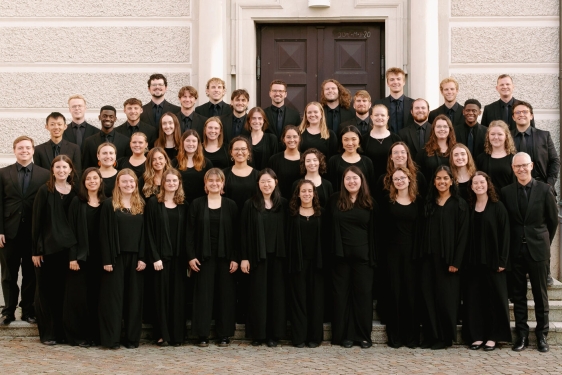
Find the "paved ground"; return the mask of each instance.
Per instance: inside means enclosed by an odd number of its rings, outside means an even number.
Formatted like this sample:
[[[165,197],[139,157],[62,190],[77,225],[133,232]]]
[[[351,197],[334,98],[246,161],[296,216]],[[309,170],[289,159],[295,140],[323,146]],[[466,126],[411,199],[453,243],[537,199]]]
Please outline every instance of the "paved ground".
[[[40,344],[37,338],[0,339],[0,370],[2,374],[38,374],[42,373],[83,374],[222,374],[415,374],[562,374],[562,348],[553,348],[550,353],[542,354],[531,348],[518,354],[506,347],[489,353],[480,351],[474,352],[460,346],[441,351],[401,349],[391,349],[381,345],[365,350],[359,348],[345,349],[326,344],[316,349],[297,349],[285,344],[275,348],[253,347],[247,342],[234,342],[229,348],[220,348],[214,345],[204,348],[187,345],[176,348],[171,347],[161,348],[145,342],[138,349],[130,350],[123,348],[116,350],[97,348],[85,349],[63,345],[50,347]]]

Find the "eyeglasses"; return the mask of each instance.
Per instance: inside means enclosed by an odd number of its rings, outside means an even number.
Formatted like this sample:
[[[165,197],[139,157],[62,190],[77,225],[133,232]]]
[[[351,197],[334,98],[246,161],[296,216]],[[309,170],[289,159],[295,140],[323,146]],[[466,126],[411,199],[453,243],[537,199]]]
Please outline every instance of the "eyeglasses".
[[[244,152],[248,151],[248,148],[234,148],[233,151],[234,153],[238,153],[240,152],[244,153]]]
[[[529,162],[529,163],[517,165],[513,165],[513,168],[516,170],[523,169],[527,169],[532,163],[533,162]]]
[[[522,115],[526,115],[531,112],[528,110],[521,110],[519,111],[514,111],[514,114],[517,115],[524,114]]]
[[[275,94],[279,93],[283,93],[286,91],[284,90],[270,90],[271,92]]]
[[[405,176],[401,177],[393,178],[393,182],[401,182],[407,179],[407,178],[408,177]]]
[[[154,87],[165,87],[165,85],[163,84],[152,84],[149,86]]]

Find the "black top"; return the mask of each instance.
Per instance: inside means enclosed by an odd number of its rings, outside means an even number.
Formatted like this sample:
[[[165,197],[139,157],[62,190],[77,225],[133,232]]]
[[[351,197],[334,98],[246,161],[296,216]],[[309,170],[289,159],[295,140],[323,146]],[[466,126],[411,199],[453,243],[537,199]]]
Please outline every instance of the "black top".
[[[213,152],[209,152],[203,149],[204,156],[212,162],[213,167],[223,169],[228,167],[232,165],[231,157],[229,156],[227,147],[224,143],[217,151]]]
[[[137,166],[133,166],[130,161],[130,157],[123,157],[117,161],[117,169],[120,170],[127,168],[132,169],[136,176],[139,181],[140,182],[143,178],[143,174],[145,171],[145,165],[146,163],[144,162]]]
[[[274,134],[270,133],[264,132],[261,140],[256,144],[252,146],[252,159],[247,163],[260,171],[266,167],[270,157],[278,152],[278,143],[277,138]],[[247,137],[251,141],[251,135],[246,132],[242,134]]]
[[[233,200],[236,204],[240,214],[245,202],[251,197],[253,196],[257,189],[257,180],[258,172],[255,168],[247,177],[240,177],[232,173],[232,166],[223,170],[225,177],[225,187],[224,185],[225,196]]]
[[[323,267],[323,255],[328,243],[328,237],[325,232],[327,227],[326,223],[328,216],[323,208],[319,216],[304,217],[299,214],[295,216],[289,216],[287,223],[287,245],[289,261],[289,272],[291,273],[303,271],[303,260],[308,260],[313,262],[314,266],[319,269]]]
[[[397,134],[391,133],[388,137],[381,139],[374,138],[369,135],[365,136],[362,143],[363,154],[372,160],[374,171],[374,179],[377,180],[379,176],[386,173],[387,159],[392,145],[396,142],[401,141],[401,139]]]
[[[293,188],[294,182],[300,179],[300,160],[289,160],[284,157],[284,152],[279,152],[271,157],[268,163],[268,167],[272,169],[276,173],[278,181],[278,185],[282,196],[288,200],[290,200],[293,194],[294,190]]]
[[[320,134],[311,135],[306,129],[301,135],[300,151],[303,152],[311,148],[315,148],[324,154],[325,158],[328,159],[333,155],[337,154],[337,138],[335,134],[331,129],[329,132],[329,139],[322,139]]]
[[[172,147],[173,148],[164,148],[164,150],[169,158],[170,160],[174,160],[177,156],[178,155],[178,151],[176,148]]]
[[[166,207],[166,211],[169,225],[170,239],[174,239],[178,237],[179,233],[183,228],[179,228],[180,220],[180,207],[179,205],[175,206],[177,207],[171,208]]]
[[[349,163],[343,159],[342,155],[333,155],[328,162],[328,177],[332,184],[333,189],[336,192],[340,191],[344,171],[351,166],[356,166],[362,171],[366,179],[369,188],[374,187],[375,183],[374,178],[374,170],[372,161],[368,157],[362,156],[358,162],[354,163]]]
[[[469,200],[469,189],[471,189],[471,187],[470,180],[462,183],[460,181],[458,184],[458,190],[460,197],[464,199],[467,203]]]
[[[318,231],[320,228],[320,217],[316,216],[307,217],[299,214],[299,222],[301,234],[301,243],[302,253],[303,259],[310,260],[315,259],[317,252],[316,250],[318,237]]]
[[[174,257],[185,255],[186,244],[187,214],[188,204],[182,204],[173,209],[168,209],[163,202],[159,202],[155,196],[153,196],[147,200],[145,211],[146,232],[148,251],[152,263],[161,260],[168,260]]]
[[[102,178],[104,183],[104,193],[107,198],[112,197],[112,195],[116,182],[116,177],[118,173],[117,171],[113,176],[105,178],[106,177]]]
[[[493,202],[489,199],[483,212],[477,212],[471,209],[470,218],[470,227],[469,244],[467,258],[471,265],[483,265],[497,271],[498,267],[509,268],[509,258],[510,236],[509,219],[507,211],[501,202]]]
[[[330,197],[334,191],[331,183],[328,179],[321,178],[321,184],[316,187],[317,193],[319,198],[320,204],[322,208],[326,208]],[[295,180],[292,186],[292,191],[294,192],[298,184],[299,180]]]
[[[489,175],[496,190],[496,193],[500,194],[502,188],[516,181],[511,164],[512,163],[513,155],[509,154],[502,158],[492,158],[490,154],[482,153],[476,159],[476,165],[479,170],[484,172]]]
[[[94,262],[101,267],[100,240],[100,228],[101,206],[93,207],[86,202],[81,201],[78,197],[75,197],[70,206],[68,214],[70,227],[76,237],[77,243],[70,248],[69,257],[69,261],[83,261]]]
[[[121,252],[135,253],[139,253],[139,242],[144,242],[144,239],[142,235],[143,231],[144,215],[132,215],[129,209],[124,209],[115,211],[116,223],[118,227],[119,235],[119,245]]]
[[[339,211],[337,213],[340,226],[340,230],[344,254],[344,257],[360,259],[360,260],[369,261],[369,242],[368,227],[370,223],[370,211],[365,209],[355,207],[348,211]]]
[[[268,234],[265,237],[265,247],[267,253],[275,253],[276,249],[277,238],[276,238],[278,234],[276,230],[277,221],[275,216],[276,212],[269,209],[266,209],[261,212],[264,230],[264,232]]]
[[[221,215],[221,211],[220,207],[216,209],[209,209],[209,214],[210,234],[211,252],[212,256],[216,256],[218,252],[219,244],[220,219]]]
[[[199,172],[193,167],[182,170],[178,169],[178,162],[176,158],[172,162],[172,166],[177,169],[180,173],[182,177],[182,181],[186,202],[191,203],[195,199],[206,195],[204,188],[204,178],[205,174],[209,169],[213,168],[213,164],[209,159],[205,158],[205,164]]]
[[[424,149],[417,153],[416,159],[416,163],[419,167],[419,169],[423,174],[427,182],[431,183],[435,171],[438,167],[442,165],[449,166],[449,156],[442,156],[440,153],[436,152],[431,156],[428,156],[427,151]]]
[[[389,216],[384,217],[388,227],[384,230],[388,229],[387,233],[392,233],[389,239],[389,243],[405,245],[409,245],[414,242],[416,235],[416,224],[420,214],[419,206],[424,204],[419,199],[407,205],[403,205],[397,202],[391,203],[390,202],[388,212]]]
[[[92,252],[99,253],[100,240],[99,239],[100,218],[101,210],[101,204],[97,207],[90,206],[90,205],[84,202],[86,209],[86,220],[88,237],[90,253],[89,256],[91,258]]]

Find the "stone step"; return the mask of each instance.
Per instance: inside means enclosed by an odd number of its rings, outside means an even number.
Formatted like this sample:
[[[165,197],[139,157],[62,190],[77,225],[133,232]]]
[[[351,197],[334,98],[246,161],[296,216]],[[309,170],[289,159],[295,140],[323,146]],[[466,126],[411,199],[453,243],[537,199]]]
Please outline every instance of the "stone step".
[[[562,301],[557,301],[549,300],[549,321],[562,321]],[[533,300],[527,300],[528,312],[528,321],[535,321],[535,304]],[[510,314],[510,321],[514,321],[513,306],[512,302],[509,304]]]
[[[549,301],[562,301],[562,282],[558,281],[559,280],[554,280],[554,282],[553,286],[549,287],[548,288],[548,295]],[[527,299],[532,300],[533,300],[533,298],[530,284],[528,281],[528,286]]]

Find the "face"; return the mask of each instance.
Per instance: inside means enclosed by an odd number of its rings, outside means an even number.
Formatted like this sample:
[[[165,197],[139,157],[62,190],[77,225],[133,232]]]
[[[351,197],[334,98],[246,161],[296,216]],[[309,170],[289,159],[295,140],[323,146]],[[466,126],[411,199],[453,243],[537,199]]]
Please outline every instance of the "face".
[[[121,193],[126,194],[131,194],[134,192],[136,185],[134,178],[130,175],[124,174],[125,175],[121,175],[117,183],[118,186],[121,191]]]
[[[231,156],[233,157],[236,162],[240,162],[241,163],[247,160],[249,155],[248,145],[243,141],[237,141],[233,144],[232,149]]]
[[[226,91],[222,83],[215,81],[211,81],[213,82],[210,82],[207,89],[206,90],[206,94],[209,98],[210,99],[217,102],[221,100],[224,96]]]
[[[449,175],[446,171],[442,170],[437,173],[437,174],[435,178],[434,184],[438,191],[441,193],[449,191],[450,187],[451,187],[453,182]]]
[[[397,171],[393,174],[392,179],[394,187],[398,190],[401,190],[408,189],[410,181],[409,179],[404,172],[400,171]]]
[[[23,165],[27,165],[32,159],[34,152],[34,148],[30,140],[22,140],[15,145],[14,151],[16,158],[19,163]]]
[[[101,184],[101,180],[97,172],[93,171],[92,171],[86,176],[85,181],[85,185],[86,189],[90,192],[96,192],[98,191]]]
[[[293,149],[293,150],[297,148],[299,143],[299,137],[298,133],[294,130],[290,130],[286,131],[283,141],[286,146],[287,149]]]
[[[73,119],[82,120],[84,117],[86,109],[86,106],[84,100],[80,99],[71,99],[68,104],[69,104],[69,110]]]
[[[183,143],[184,149],[187,153],[188,154],[193,154],[197,151],[198,141],[196,137],[192,135],[188,135],[185,139]]]
[[[467,165],[468,161],[468,156],[467,152],[464,148],[460,147],[456,148],[454,148],[452,153],[454,165],[457,167],[462,167]]]
[[[312,153],[306,155],[304,162],[307,172],[314,173],[318,172],[319,166],[319,160],[316,154]]]
[[[467,124],[471,125],[476,123],[478,118],[479,117],[481,113],[481,109],[475,104],[468,104],[464,107],[463,112],[463,114],[465,118]]]
[[[208,193],[220,194],[223,188],[224,183],[219,176],[215,174],[211,174],[205,182],[205,186]]]
[[[323,88],[324,95],[327,100],[327,101],[332,102],[338,100],[339,95],[339,91],[337,86],[334,82],[329,82],[324,85],[324,90]]]
[[[527,107],[523,105],[519,105],[514,108],[513,113],[513,118],[517,125],[523,127],[529,126],[533,118],[533,114],[531,114],[530,109]]]
[[[45,127],[53,138],[59,138],[63,136],[63,133],[67,126],[63,118],[59,118],[49,118],[49,119]]]
[[[371,102],[366,98],[360,96],[356,96],[358,97],[355,97],[353,106],[355,110],[358,115],[364,115],[368,113],[369,109],[371,106]]]
[[[361,180],[360,176],[353,172],[349,171],[345,174],[344,179],[344,186],[347,191],[351,194],[356,194],[359,192],[361,185]]]
[[[285,98],[287,97],[287,93],[284,85],[278,84],[273,84],[269,92],[269,95],[271,99],[273,104],[277,104],[279,106],[283,105],[284,103]]]
[[[457,97],[458,91],[454,82],[449,82],[444,84],[441,88],[441,92],[446,102],[455,102]]]
[[[309,207],[312,203],[314,194],[313,186],[309,183],[304,183],[300,186],[299,193],[299,197],[301,201],[301,203]]]
[[[398,74],[390,73],[387,78],[387,84],[389,88],[391,93],[395,93],[397,94],[403,92],[403,88],[405,84],[405,78],[402,74]]]
[[[124,111],[129,122],[136,122],[140,117],[143,111],[142,107],[136,104],[132,104],[134,105],[129,105],[125,106]]]
[[[406,167],[407,163],[407,152],[404,146],[402,145],[396,145],[392,150],[390,157],[393,162],[395,167]]]
[[[447,139],[447,138],[449,134],[449,127],[446,121],[444,120],[438,120],[435,124],[434,129],[437,139],[441,139],[442,140]]]
[[[355,153],[357,149],[359,146],[359,138],[356,133],[352,132],[347,132],[342,135],[342,144],[345,151],[351,153]]]
[[[172,173],[168,173],[165,178],[164,185],[164,190],[167,192],[175,192],[178,190],[179,186],[179,178],[175,175]]]
[[[321,112],[319,108],[315,105],[309,105],[306,109],[306,113],[307,121],[311,124],[319,124],[321,120]]]
[[[382,127],[386,128],[389,120],[388,111],[385,107],[377,106],[372,110],[371,119],[373,123],[373,126],[376,127],[382,128]]]
[[[488,186],[487,182],[484,176],[483,176],[478,175],[473,177],[471,187],[475,194],[478,195],[483,195],[487,194]]]
[[[221,126],[215,121],[212,121],[206,124],[205,132],[207,139],[213,141],[217,140],[220,134],[221,130]]]
[[[248,107],[249,102],[247,98],[242,95],[237,97],[231,103],[233,107],[236,112],[241,114],[246,112]]]
[[[164,168],[166,164],[166,160],[164,155],[163,154],[159,152],[155,152],[153,155],[152,164],[152,168],[156,171],[162,171]]]
[[[413,117],[416,122],[422,124],[427,121],[429,114],[429,109],[426,102],[423,100],[418,100],[413,103],[413,106],[411,112]]]
[[[252,115],[250,119],[250,122],[251,130],[257,131],[262,130],[264,122],[264,119],[262,115],[259,111],[255,111]]]
[[[162,117],[161,122],[162,120],[162,131],[167,135],[172,135],[174,132],[175,125],[173,120],[171,116],[166,115]]]
[[[131,149],[134,154],[143,154],[146,150],[148,144],[147,143],[143,136],[137,135],[133,135],[131,138],[130,145]]]
[[[114,111],[110,110],[102,110],[99,116],[100,123],[101,121],[102,128],[108,130],[112,129],[117,119],[116,117],[116,113]]]
[[[500,95],[501,97],[508,98],[512,96],[514,87],[512,80],[508,77],[504,77],[506,78],[499,79],[497,82],[496,90]]]
[[[490,127],[488,131],[489,138],[491,145],[495,148],[504,148],[505,143],[506,139],[506,135],[504,131],[501,127],[495,126],[494,127]]]
[[[512,168],[518,180],[522,181],[526,181],[531,179],[531,172],[533,168],[533,164],[527,156],[524,155],[514,156],[512,163]]]
[[[188,90],[186,90],[183,95],[179,98],[181,106],[185,109],[189,110],[194,107],[196,100],[197,99],[193,96],[191,94]]]
[[[271,195],[273,192],[277,184],[277,180],[275,180],[272,176],[268,174],[265,174],[260,177],[259,182],[259,188],[263,195]]]
[[[70,165],[66,162],[61,160],[54,163],[52,172],[57,180],[66,180],[71,172],[71,170]]]
[[[152,97],[157,98],[163,98],[167,90],[167,86],[165,84],[163,79],[155,79],[150,82],[149,91]]]
[[[105,146],[100,149],[97,156],[102,166],[107,166],[105,167],[113,166],[116,160],[116,156],[115,151],[112,147],[108,146]]]

